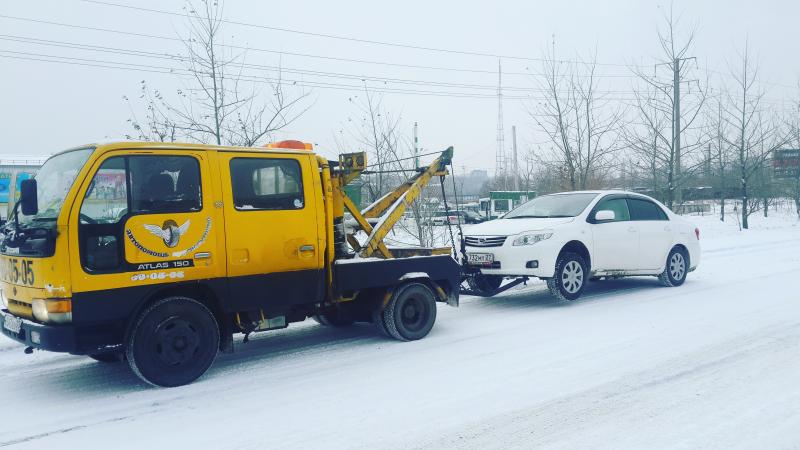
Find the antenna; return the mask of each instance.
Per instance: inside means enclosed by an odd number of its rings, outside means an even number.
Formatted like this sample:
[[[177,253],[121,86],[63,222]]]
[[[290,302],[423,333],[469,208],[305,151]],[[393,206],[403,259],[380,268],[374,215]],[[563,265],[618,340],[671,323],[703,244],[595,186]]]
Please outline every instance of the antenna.
[[[506,163],[504,143],[504,130],[503,107],[502,78],[502,73],[501,60],[498,58],[498,88],[497,92],[498,102],[497,140],[496,160],[495,177],[495,181],[500,180],[503,190],[507,189],[506,182]]]

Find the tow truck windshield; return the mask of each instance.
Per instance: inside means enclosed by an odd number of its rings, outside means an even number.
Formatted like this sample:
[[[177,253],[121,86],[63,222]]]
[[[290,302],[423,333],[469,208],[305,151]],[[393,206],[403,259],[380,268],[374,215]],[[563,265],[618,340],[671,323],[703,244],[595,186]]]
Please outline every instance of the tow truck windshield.
[[[81,169],[95,148],[83,148],[62,153],[54,156],[47,160],[35,176],[37,183],[38,213],[30,216],[25,216],[18,211],[18,217],[20,225],[29,225],[35,222],[54,222],[58,217],[67,194]]]

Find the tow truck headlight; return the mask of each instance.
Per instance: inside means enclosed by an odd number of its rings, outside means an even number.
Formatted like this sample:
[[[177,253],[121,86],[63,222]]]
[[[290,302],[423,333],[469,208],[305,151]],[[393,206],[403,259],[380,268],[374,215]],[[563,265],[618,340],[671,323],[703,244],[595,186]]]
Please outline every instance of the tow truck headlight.
[[[8,302],[4,293],[3,289],[0,288],[0,304],[4,310],[8,308]]]
[[[512,242],[512,246],[517,246],[532,245],[536,243],[550,238],[553,234],[553,232],[549,230],[542,231],[536,231],[526,232],[521,234],[514,238]]]
[[[71,299],[33,299],[32,304],[33,315],[35,319],[45,323],[69,323],[72,319]]]

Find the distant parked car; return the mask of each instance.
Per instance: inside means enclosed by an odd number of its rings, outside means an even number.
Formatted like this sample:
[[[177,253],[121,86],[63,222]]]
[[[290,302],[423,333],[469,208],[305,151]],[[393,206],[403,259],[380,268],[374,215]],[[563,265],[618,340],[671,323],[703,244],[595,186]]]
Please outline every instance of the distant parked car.
[[[502,218],[471,227],[465,237],[468,264],[479,267],[480,273],[470,281],[474,290],[491,291],[499,287],[504,277],[530,276],[545,279],[552,295],[562,300],[573,300],[580,297],[589,278],[648,275],[657,276],[665,286],[679,286],[685,281],[686,275],[698,266],[700,259],[699,229],[652,198],[636,193],[620,191],[580,191],[540,196],[512,210]]]
[[[445,224],[455,225],[459,223],[459,217],[461,224],[478,224],[486,221],[487,219],[479,214],[470,211],[461,210],[457,211],[450,211],[449,213],[445,211],[435,211],[427,224],[436,225],[447,225]]]

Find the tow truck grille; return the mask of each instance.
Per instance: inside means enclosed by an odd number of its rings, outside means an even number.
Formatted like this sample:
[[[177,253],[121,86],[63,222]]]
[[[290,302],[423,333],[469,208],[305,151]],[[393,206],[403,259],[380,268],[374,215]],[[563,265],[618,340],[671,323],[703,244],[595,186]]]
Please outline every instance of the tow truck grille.
[[[467,246],[476,247],[498,247],[503,245],[507,237],[505,236],[465,236],[465,242]]]

